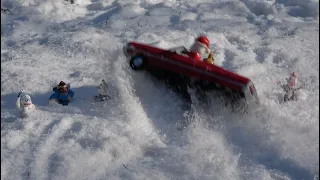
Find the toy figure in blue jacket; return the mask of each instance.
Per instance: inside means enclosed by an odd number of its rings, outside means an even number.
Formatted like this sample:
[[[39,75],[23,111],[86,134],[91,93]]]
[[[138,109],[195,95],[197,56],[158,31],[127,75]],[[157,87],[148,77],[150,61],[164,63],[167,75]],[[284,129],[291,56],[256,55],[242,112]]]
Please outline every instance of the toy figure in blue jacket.
[[[70,84],[66,84],[65,82],[61,81],[58,86],[53,88],[54,93],[50,96],[49,101],[53,99],[54,100],[58,103],[64,105],[62,106],[67,106],[74,95],[74,93],[70,88]]]

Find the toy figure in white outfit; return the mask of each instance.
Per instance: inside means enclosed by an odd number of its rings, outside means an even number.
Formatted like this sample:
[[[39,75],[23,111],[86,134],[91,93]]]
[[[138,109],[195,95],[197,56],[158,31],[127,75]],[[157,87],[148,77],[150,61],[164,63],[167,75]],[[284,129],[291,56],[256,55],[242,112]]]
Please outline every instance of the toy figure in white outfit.
[[[20,111],[20,116],[21,118],[25,118],[29,116],[36,108],[34,104],[32,103],[31,96],[27,94],[22,90],[20,90],[16,101],[16,106],[19,111]]]

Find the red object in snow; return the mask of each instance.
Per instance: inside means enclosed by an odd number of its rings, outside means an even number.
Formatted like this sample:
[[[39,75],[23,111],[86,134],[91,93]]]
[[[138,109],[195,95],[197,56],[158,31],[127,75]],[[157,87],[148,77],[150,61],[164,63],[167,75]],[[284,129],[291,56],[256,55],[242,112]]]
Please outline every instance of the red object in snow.
[[[208,48],[209,48],[210,44],[210,43],[207,37],[203,36],[201,36],[197,38],[197,40],[198,42],[203,44],[204,45]]]
[[[193,55],[193,57],[190,57],[190,52],[188,52],[186,48],[182,47],[175,48],[167,50],[155,47],[145,44],[134,42],[129,42],[125,47],[124,45],[123,51],[126,56],[130,61],[130,66],[136,70],[141,69],[156,68],[184,75],[193,79],[204,82],[207,84],[211,84],[215,86],[224,88],[228,91],[237,92],[241,94],[247,101],[258,103],[259,102],[257,94],[254,85],[250,79],[225,69],[216,65],[211,64],[204,62],[200,59],[200,62],[197,55]]]
[[[203,61],[201,59],[201,55],[200,57],[199,53],[195,52],[188,52],[185,54],[189,56],[189,57],[198,61]]]

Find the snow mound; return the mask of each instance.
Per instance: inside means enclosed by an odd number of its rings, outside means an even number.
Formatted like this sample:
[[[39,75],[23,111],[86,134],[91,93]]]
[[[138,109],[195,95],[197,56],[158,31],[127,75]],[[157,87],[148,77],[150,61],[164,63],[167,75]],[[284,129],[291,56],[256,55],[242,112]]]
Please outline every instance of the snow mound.
[[[118,14],[117,15],[118,17],[125,18],[132,18],[138,16],[144,15],[146,11],[146,10],[139,5],[135,4],[127,4],[129,5],[122,6]]]

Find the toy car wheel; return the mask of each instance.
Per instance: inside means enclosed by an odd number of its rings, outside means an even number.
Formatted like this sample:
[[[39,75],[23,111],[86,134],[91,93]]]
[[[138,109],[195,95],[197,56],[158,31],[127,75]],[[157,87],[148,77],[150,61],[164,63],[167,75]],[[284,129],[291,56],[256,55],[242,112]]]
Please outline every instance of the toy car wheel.
[[[144,57],[139,55],[135,56],[130,60],[130,65],[132,69],[136,70],[140,70],[144,68],[146,61]]]

